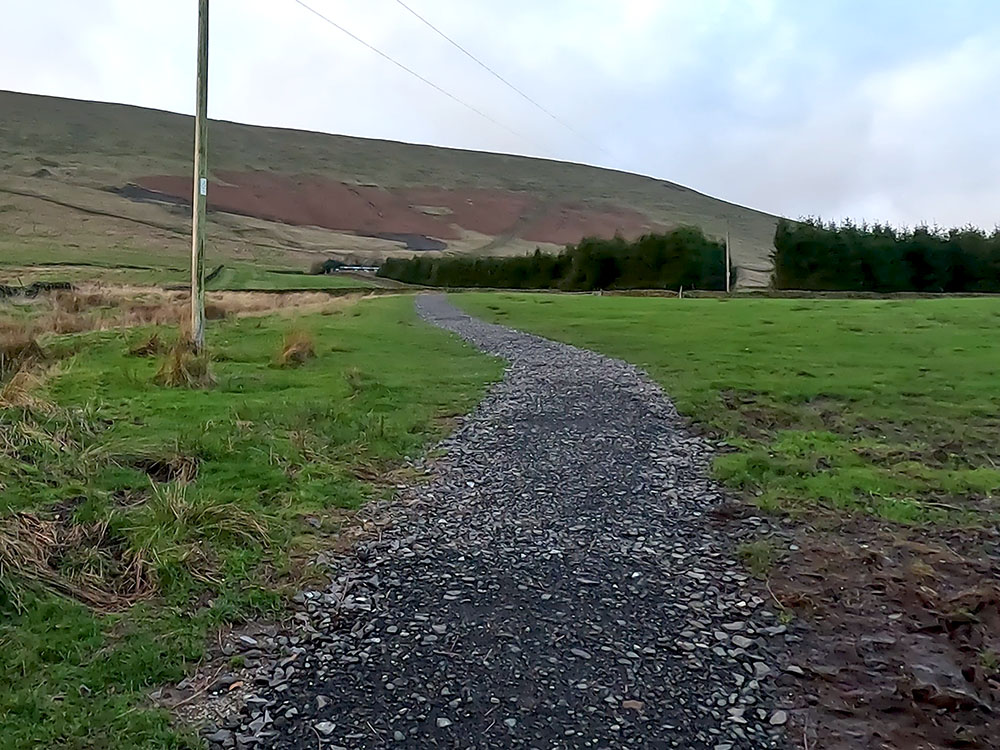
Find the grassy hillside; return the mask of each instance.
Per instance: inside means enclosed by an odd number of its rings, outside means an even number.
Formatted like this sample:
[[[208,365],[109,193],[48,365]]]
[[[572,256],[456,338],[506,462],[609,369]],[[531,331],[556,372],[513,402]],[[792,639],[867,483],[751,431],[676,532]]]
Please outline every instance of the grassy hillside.
[[[123,264],[147,265],[152,252],[160,263],[180,262],[187,251],[187,212],[182,206],[134,201],[110,191],[147,175],[188,175],[193,127],[187,116],[133,107],[0,92],[0,258],[27,251],[50,260],[86,262],[93,253],[110,254]],[[638,212],[657,225],[694,224],[717,236],[731,231],[735,264],[743,269],[743,283],[760,283],[762,276],[751,269],[767,269],[776,217],[714,199],[673,183],[595,167],[544,160],[219,122],[211,123],[209,162],[216,180],[224,184],[218,173],[264,172],[289,177],[301,176],[386,190],[426,188],[505,191],[532,199],[522,219],[529,224],[537,207],[566,206],[556,218],[578,219],[609,205]],[[233,259],[301,269],[320,254],[376,258],[404,250],[398,242],[214,211],[209,226],[210,248],[218,260]],[[506,231],[491,235],[462,230],[458,239],[448,243],[450,252],[521,253],[537,246]]]

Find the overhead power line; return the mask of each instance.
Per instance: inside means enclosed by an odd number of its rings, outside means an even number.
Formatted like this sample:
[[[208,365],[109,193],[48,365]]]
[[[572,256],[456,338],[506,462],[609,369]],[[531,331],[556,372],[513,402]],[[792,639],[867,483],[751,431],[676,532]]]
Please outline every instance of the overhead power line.
[[[294,0],[294,2],[364,46],[392,64],[466,108],[500,128],[513,135],[526,141],[530,141],[526,136],[512,129],[476,107],[453,94],[358,36],[343,26],[301,0]]]
[[[608,155],[608,151],[537,101],[507,79],[461,44],[452,38],[402,0],[396,0],[397,3],[428,27],[514,92],[552,119],[564,127],[582,140]]]

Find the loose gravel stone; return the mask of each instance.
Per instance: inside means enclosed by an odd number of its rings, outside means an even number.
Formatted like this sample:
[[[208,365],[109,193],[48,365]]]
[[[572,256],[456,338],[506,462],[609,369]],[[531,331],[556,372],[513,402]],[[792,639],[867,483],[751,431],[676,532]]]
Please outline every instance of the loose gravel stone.
[[[220,729],[216,731],[208,734],[205,738],[210,742],[220,744],[232,743],[233,739],[233,734],[231,731],[224,729]]]
[[[413,462],[420,481],[398,486],[395,502],[370,504],[362,513],[390,515],[391,523],[349,555],[325,557],[332,581],[323,592],[301,592],[294,629],[268,644],[243,642],[241,648],[259,648],[263,683],[232,726],[241,734],[257,719],[261,747],[299,749],[320,747],[649,748],[756,750],[784,745],[774,710],[770,642],[782,638],[764,630],[780,626],[733,555],[734,539],[722,537],[707,515],[726,498],[708,474],[714,447],[690,431],[655,382],[628,363],[477,320],[454,309],[443,295],[423,295],[416,300],[420,316],[510,363],[504,378],[450,438],[439,444],[434,463]]]

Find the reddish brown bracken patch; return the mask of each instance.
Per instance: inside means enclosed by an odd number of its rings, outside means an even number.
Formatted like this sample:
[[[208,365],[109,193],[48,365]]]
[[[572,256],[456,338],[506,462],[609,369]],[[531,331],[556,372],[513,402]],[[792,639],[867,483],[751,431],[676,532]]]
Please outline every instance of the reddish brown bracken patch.
[[[480,190],[446,190],[438,188],[417,188],[397,191],[406,199],[408,205],[431,208],[440,207],[450,212],[440,216],[441,221],[455,224],[465,229],[493,237],[513,233],[522,218],[543,207],[543,203],[531,195],[502,191]]]
[[[316,176],[291,176],[262,172],[217,172],[218,182],[211,182],[208,195],[209,208],[296,225],[307,225],[368,235],[387,233],[423,235],[443,240],[461,239],[463,229],[492,237],[506,236],[547,244],[569,244],[590,236],[609,238],[617,234],[631,240],[646,232],[663,229],[636,210],[608,204],[600,205],[546,201],[528,193],[498,190],[425,188],[383,188],[342,183]],[[134,181],[141,187],[176,198],[191,200],[191,180],[187,176],[143,176]]]
[[[608,205],[600,206],[586,206],[579,204],[559,204],[551,207],[528,225],[520,235],[524,239],[536,242],[545,242],[563,245],[577,242],[585,237],[597,237],[610,238],[617,235],[631,240],[651,231],[663,230],[650,222],[647,217],[636,211]]]

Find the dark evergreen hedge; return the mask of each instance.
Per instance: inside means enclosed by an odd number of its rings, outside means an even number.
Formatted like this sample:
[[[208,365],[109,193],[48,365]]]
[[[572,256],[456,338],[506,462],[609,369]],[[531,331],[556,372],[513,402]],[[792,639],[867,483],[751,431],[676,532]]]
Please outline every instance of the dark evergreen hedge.
[[[725,288],[725,267],[724,244],[708,239],[699,228],[682,227],[666,233],[644,235],[632,243],[618,237],[610,240],[588,238],[556,255],[546,254],[536,250],[532,255],[509,257],[416,257],[409,259],[389,259],[381,266],[378,275],[409,283],[447,287],[478,287],[524,289],[558,289],[570,291],[586,291],[606,289],[667,288],[694,288],[706,290],[720,290]]]
[[[903,230],[884,225],[856,225],[850,222],[838,224],[811,219],[801,222],[779,221],[775,236],[775,286],[779,289],[797,289],[821,291],[918,292],[1000,292],[1000,229],[988,234],[973,227],[945,230],[925,227]]]

